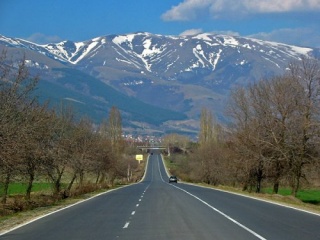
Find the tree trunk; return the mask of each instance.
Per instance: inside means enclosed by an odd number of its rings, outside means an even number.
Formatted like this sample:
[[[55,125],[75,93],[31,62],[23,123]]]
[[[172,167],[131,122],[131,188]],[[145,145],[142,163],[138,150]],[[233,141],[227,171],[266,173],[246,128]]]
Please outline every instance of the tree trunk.
[[[11,175],[11,172],[8,172],[5,179],[4,186],[4,190],[2,199],[2,203],[5,204],[6,204],[8,192]]]
[[[263,163],[260,159],[259,164],[259,166],[256,172],[257,183],[256,188],[256,193],[260,193],[261,191],[261,183],[263,179]]]
[[[278,194],[280,182],[281,172],[281,165],[279,161],[280,160],[277,160],[275,168],[275,177],[274,181],[273,192],[274,194]]]
[[[302,164],[300,164],[298,168],[297,166],[296,172],[294,177],[293,175],[293,180],[292,191],[291,195],[296,197],[297,195],[297,193],[300,187],[300,181],[302,174],[302,170],[301,172],[302,166]]]
[[[127,181],[130,182],[131,178],[131,168],[130,163],[128,163],[127,172]]]
[[[75,172],[68,186],[67,191],[68,189],[69,193],[75,180],[77,175]]]
[[[97,185],[99,181],[100,177],[100,171],[97,172],[97,177],[95,183]]]
[[[278,194],[279,186],[279,181],[275,181],[274,184],[273,188],[273,192],[274,194]]]
[[[82,169],[79,173],[79,185],[82,186],[83,186],[84,175],[84,171]]]
[[[30,200],[31,196],[32,186],[33,188],[34,174],[35,176],[34,172],[30,172],[32,173],[29,173],[29,180],[26,192],[26,196],[25,196],[27,200]]]
[[[262,178],[258,178],[257,180],[256,193],[260,193],[261,191],[261,184]]]
[[[64,167],[62,167],[61,172],[59,168],[60,167],[55,167],[56,172],[57,176],[53,174],[48,171],[48,175],[52,181],[54,188],[53,193],[54,195],[58,195],[60,193],[61,189],[61,179],[64,172]]]

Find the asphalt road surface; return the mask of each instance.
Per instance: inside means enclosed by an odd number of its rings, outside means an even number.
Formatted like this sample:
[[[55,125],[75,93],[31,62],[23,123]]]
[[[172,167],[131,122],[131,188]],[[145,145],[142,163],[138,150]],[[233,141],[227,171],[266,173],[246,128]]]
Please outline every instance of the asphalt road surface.
[[[247,240],[254,239],[320,239],[320,216],[302,211],[265,202],[238,195],[181,183],[168,183],[168,177],[162,162],[161,155],[155,153],[149,157],[145,178],[142,182],[105,193],[94,198],[37,220],[24,226],[0,236],[0,239],[24,239],[28,240],[89,239],[97,240],[102,239],[137,239],[141,240],[166,239],[200,240],[209,239],[243,239]]]

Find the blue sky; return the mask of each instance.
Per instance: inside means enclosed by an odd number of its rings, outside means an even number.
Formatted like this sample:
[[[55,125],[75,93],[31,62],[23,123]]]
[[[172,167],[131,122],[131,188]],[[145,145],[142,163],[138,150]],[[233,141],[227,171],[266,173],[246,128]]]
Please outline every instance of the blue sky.
[[[181,0],[0,0],[0,34],[5,36],[22,38],[40,44],[65,40],[82,41],[101,36],[112,34],[123,34],[141,31],[166,35],[183,35],[203,32],[216,33],[226,33],[235,35],[252,37],[302,46],[320,47],[320,0]]]

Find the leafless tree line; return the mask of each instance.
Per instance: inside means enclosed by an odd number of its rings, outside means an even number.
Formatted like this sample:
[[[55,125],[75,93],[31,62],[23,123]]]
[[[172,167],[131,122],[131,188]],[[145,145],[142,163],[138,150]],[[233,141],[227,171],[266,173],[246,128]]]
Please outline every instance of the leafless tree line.
[[[292,188],[292,194],[296,195],[302,180],[309,181],[315,177],[319,179],[320,147],[319,137],[320,129],[320,66],[319,61],[309,58],[303,58],[302,60],[289,64],[285,74],[256,82],[244,87],[238,87],[232,90],[228,111],[228,115],[232,120],[232,124],[226,128],[218,125],[208,110],[203,110],[201,115],[199,139],[198,145],[187,159],[180,162],[184,170],[184,174],[194,181],[200,181],[213,184],[241,185],[244,190],[253,190],[260,193],[262,183],[266,183],[272,186],[274,193],[278,193],[281,182]]]
[[[273,183],[273,192],[277,194],[281,180],[286,179],[292,188],[292,194],[296,195],[302,178],[307,178],[308,172],[306,171],[310,166],[317,167],[319,159],[319,130],[320,117],[319,113],[320,89],[320,66],[318,60],[304,58],[300,61],[289,64],[286,75],[275,77],[252,84],[246,88],[238,88],[233,91],[231,97],[232,101],[230,109],[230,114],[234,120],[234,125],[231,134],[231,139],[237,159],[245,171],[244,178],[244,188],[254,184],[258,193],[260,191],[261,181],[266,178]]]
[[[2,203],[6,203],[8,195],[8,187],[11,182],[25,182],[29,184],[25,195],[26,199],[30,199],[33,184],[37,180],[49,180],[53,185],[53,192],[55,196],[68,196],[76,180],[78,188],[85,184],[85,175],[95,179],[95,183],[106,184],[113,184],[115,179],[126,177],[128,161],[132,161],[131,168],[137,163],[125,154],[127,150],[122,137],[121,116],[119,111],[115,106],[111,110],[109,116],[100,126],[93,128],[93,124],[88,118],[83,118],[79,121],[75,121],[72,111],[68,106],[53,110],[48,108],[45,104],[40,105],[33,95],[33,91],[38,81],[38,77],[31,77],[25,64],[24,58],[19,64],[9,62],[5,50],[0,57],[0,184]]]

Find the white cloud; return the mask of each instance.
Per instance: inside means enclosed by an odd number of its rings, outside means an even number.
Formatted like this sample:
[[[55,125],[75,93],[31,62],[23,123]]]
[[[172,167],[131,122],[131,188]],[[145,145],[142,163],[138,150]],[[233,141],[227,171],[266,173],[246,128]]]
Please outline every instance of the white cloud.
[[[203,17],[208,15],[214,18],[220,18],[224,16],[224,13],[237,13],[238,16],[241,15],[253,13],[253,14],[262,13],[279,13],[301,11],[315,11],[320,10],[320,0],[250,0],[185,0],[178,5],[173,7],[162,15],[162,19],[168,21],[183,21],[192,20]]]
[[[312,11],[316,9],[320,10],[320,1],[318,0],[280,0],[282,1],[276,0],[262,0],[258,1],[252,0],[247,0],[245,5],[246,7],[254,12],[268,13],[275,12],[281,12],[302,11]]]
[[[48,36],[44,34],[40,33],[34,33],[25,40],[39,44],[43,44],[52,43],[60,42],[63,40],[58,36]]]
[[[189,36],[196,35],[204,32],[203,31],[202,29],[189,29],[187,30],[186,30],[178,35],[183,36]]]
[[[210,6],[212,1],[213,0],[183,0],[185,1],[176,6],[174,6],[168,11],[162,15],[162,19],[165,20],[169,21],[182,20],[182,21],[187,20],[192,20],[198,18],[199,13],[203,12],[203,10]]]
[[[179,34],[179,36],[191,36],[203,33],[205,32],[200,28],[196,29],[190,29],[186,30]],[[205,33],[212,34],[217,34],[233,36],[240,36],[240,34],[239,33],[234,31],[230,31],[226,30],[227,31],[213,31],[207,32]]]
[[[296,28],[292,29],[286,28],[285,29],[281,29],[275,30],[271,32],[262,32],[248,36],[249,37],[260,39],[262,40],[278,42],[306,47],[320,47],[320,36],[319,31],[313,30],[315,29],[305,28]]]
[[[210,33],[215,34],[228,35],[233,36],[239,36],[241,35],[237,32],[229,30],[224,30],[226,31],[214,31]]]

